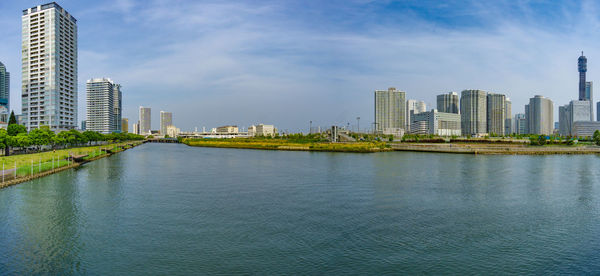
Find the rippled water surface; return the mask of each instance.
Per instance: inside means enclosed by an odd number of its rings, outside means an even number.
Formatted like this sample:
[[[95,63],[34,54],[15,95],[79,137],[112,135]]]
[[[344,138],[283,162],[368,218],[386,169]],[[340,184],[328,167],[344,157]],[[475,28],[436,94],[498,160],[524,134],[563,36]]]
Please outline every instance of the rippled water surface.
[[[495,273],[600,273],[600,156],[482,156],[396,152],[369,154],[291,152],[202,148],[171,144],[147,144],[131,150],[87,164],[80,168],[0,190],[0,274],[84,274],[99,275],[302,274],[432,274]]]

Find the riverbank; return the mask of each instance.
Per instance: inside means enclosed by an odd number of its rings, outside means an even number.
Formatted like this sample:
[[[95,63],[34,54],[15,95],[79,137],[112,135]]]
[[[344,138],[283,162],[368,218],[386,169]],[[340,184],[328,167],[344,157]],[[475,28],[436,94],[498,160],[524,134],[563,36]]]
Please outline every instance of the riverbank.
[[[263,139],[235,138],[233,139],[183,139],[182,143],[189,146],[200,147],[232,148],[249,149],[274,150],[303,151],[345,152],[368,153],[375,152],[389,151],[393,150],[384,142],[358,142],[340,143],[318,142],[295,142],[283,139]]]
[[[390,143],[391,148],[396,151],[430,152],[464,154],[480,154],[503,155],[543,155],[566,154],[600,154],[600,147],[596,146],[580,145],[576,146],[558,145],[536,146],[532,146],[524,144],[493,144],[471,143]]]
[[[144,142],[137,141],[135,142],[129,142],[106,145],[65,149],[54,152],[46,152],[27,154],[0,157],[0,166],[4,168],[0,172],[0,189],[66,170],[67,169],[74,168],[91,161],[97,160],[139,145]]]

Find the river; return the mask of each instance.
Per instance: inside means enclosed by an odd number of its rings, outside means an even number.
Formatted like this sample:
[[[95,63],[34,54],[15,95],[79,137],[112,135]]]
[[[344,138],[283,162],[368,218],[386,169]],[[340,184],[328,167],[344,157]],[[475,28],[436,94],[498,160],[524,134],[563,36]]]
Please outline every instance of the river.
[[[600,270],[600,157],[595,155],[563,156],[494,156],[393,152],[367,154],[273,151],[189,147],[177,144],[146,144],[136,148],[60,173],[0,190],[0,274],[177,275],[234,274],[312,274],[341,275],[506,273],[555,274],[598,274]]]

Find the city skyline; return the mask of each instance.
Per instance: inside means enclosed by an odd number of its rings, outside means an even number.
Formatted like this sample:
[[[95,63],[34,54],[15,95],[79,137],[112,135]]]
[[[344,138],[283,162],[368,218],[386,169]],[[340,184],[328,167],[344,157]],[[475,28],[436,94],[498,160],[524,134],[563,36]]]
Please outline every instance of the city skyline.
[[[383,2],[379,3],[337,2],[309,5],[299,14],[293,14],[300,3],[292,2],[281,4],[267,1],[226,3],[178,1],[171,5],[159,2],[123,1],[102,1],[93,6],[72,0],[57,2],[79,20],[79,79],[87,79],[97,76],[117,76],[127,88],[123,117],[134,118],[139,105],[151,106],[157,110],[178,110],[179,126],[184,129],[233,123],[244,126],[263,121],[271,121],[289,130],[305,130],[309,119],[316,126],[352,123],[360,116],[365,123],[374,121],[372,107],[363,103],[370,100],[372,91],[393,86],[406,92],[408,99],[424,100],[430,107],[435,105],[435,96],[445,92],[478,89],[506,94],[512,101],[514,114],[519,113],[532,95],[542,94],[557,103],[566,103],[573,99],[578,79],[573,63],[582,50],[589,59],[587,81],[594,81],[600,74],[599,51],[594,50],[594,28],[596,6],[592,2],[524,4],[491,3],[484,8],[473,2],[461,5],[449,4]],[[46,2],[34,1],[3,1],[0,5],[0,23],[6,27],[1,31],[0,59],[10,72],[20,72],[21,10]],[[288,23],[285,30],[297,33],[299,38],[279,38],[284,29],[271,26],[275,23]],[[13,88],[11,97],[12,109],[18,112],[20,97]],[[343,6],[340,13],[330,18],[325,15],[337,4]],[[79,120],[83,119],[85,99],[79,96]],[[11,87],[20,87],[20,78],[18,74],[11,79]],[[397,20],[374,20],[380,15],[394,15]],[[222,113],[220,106],[234,106],[236,112]],[[362,20],[339,20],[358,13]],[[269,110],[250,108],[262,103],[270,106]],[[236,17],[224,19],[221,15],[236,12]],[[313,29],[317,21],[327,32]],[[508,18],[493,17],[507,12],[511,14]],[[108,47],[121,40],[121,48]],[[80,94],[86,83],[78,82]],[[159,36],[169,37],[166,41],[156,41]],[[159,129],[156,117],[152,129]],[[164,101],[164,93],[169,93],[168,101]],[[107,23],[106,16],[116,20]],[[106,36],[95,36],[101,30]],[[143,47],[150,42],[156,47]],[[386,43],[392,47],[380,48]]]

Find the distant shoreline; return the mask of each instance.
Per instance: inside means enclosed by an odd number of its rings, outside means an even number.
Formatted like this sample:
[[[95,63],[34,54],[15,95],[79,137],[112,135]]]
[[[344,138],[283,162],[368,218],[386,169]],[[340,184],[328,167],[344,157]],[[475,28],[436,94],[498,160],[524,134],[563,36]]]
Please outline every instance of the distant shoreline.
[[[596,146],[573,146],[559,145],[531,146],[526,144],[512,143],[485,143],[477,142],[443,143],[383,142],[364,142],[330,143],[323,142],[315,143],[295,143],[282,140],[243,141],[237,140],[215,140],[211,139],[201,140],[196,139],[194,140],[186,140],[182,142],[189,146],[199,147],[230,148],[266,150],[303,151],[368,153],[398,151],[425,152],[440,153],[463,154],[508,155],[561,155],[584,154],[600,154],[600,147]]]

